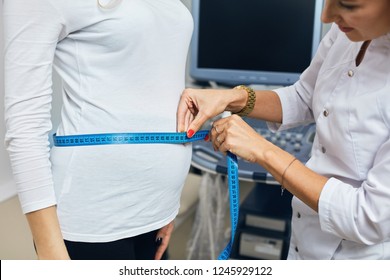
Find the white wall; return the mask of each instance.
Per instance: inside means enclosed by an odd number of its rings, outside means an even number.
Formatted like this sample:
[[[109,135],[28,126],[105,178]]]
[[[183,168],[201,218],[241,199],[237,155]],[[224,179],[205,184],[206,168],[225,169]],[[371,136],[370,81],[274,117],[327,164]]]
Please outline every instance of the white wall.
[[[181,2],[183,2],[189,9],[191,6],[191,4],[192,0],[181,0]]]

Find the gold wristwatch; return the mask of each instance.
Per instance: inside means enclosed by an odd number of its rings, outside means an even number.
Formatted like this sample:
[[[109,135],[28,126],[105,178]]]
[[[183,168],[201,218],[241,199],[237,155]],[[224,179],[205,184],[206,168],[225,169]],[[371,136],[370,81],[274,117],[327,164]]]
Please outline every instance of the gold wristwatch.
[[[246,117],[247,115],[253,111],[255,105],[256,99],[256,95],[253,89],[244,85],[240,85],[233,88],[236,89],[244,89],[248,93],[248,97],[247,102],[243,109],[238,112],[234,113],[242,117]]]

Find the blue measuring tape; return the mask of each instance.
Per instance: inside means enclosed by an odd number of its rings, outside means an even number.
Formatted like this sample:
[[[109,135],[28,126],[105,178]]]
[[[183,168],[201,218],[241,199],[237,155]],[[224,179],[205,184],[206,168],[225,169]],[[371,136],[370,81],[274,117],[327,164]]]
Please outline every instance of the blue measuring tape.
[[[237,156],[229,152],[227,154],[228,177],[228,181],[230,202],[230,206],[231,230],[231,236],[230,240],[228,244],[219,256],[217,260],[227,260],[230,256],[233,244],[238,223],[239,209],[239,190],[238,167]]]
[[[170,132],[162,132],[118,133],[96,134],[73,135],[69,136],[61,136],[53,135],[53,140],[54,146],[62,147],[77,146],[103,145],[122,144],[182,144],[202,140],[208,135],[209,131],[205,130],[201,130],[193,135],[193,137],[188,138],[185,132],[180,133]],[[228,179],[230,202],[230,211],[232,232],[231,237],[229,242],[218,258],[218,260],[227,260],[230,256],[238,223],[239,209],[239,190],[238,167],[237,158],[233,153],[227,152]]]
[[[100,145],[125,144],[182,144],[196,141],[204,139],[208,133],[205,129],[195,134],[192,138],[188,138],[185,132],[179,133],[170,132],[128,133],[118,133],[96,134],[75,135],[67,136],[61,136],[53,135],[53,141],[55,146],[63,147],[68,146],[77,146]]]

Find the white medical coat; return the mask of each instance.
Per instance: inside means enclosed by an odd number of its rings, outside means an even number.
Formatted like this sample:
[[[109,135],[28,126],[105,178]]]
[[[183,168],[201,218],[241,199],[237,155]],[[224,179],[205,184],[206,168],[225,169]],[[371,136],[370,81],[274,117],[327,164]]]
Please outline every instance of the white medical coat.
[[[312,157],[305,165],[316,172],[329,178],[320,195],[318,214],[297,198],[293,198],[292,234],[288,259],[390,259],[390,72],[390,33],[372,41],[360,66],[355,66],[355,59],[362,43],[352,42],[334,25],[324,38],[311,64],[297,83],[292,86],[276,90],[281,100],[283,115],[283,125],[270,124],[271,129],[285,129],[298,125],[312,122],[316,122],[316,134],[312,149]]]

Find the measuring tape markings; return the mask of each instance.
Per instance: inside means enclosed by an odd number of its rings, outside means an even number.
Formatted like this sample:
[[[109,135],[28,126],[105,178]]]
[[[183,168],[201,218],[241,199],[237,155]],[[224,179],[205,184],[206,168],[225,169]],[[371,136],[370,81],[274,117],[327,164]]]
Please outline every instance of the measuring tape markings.
[[[54,133],[53,138],[54,146],[62,147],[77,146],[103,145],[120,144],[181,144],[203,140],[208,135],[209,131],[207,130],[201,130],[193,135],[190,139],[185,132],[178,133],[174,132],[151,132],[129,133],[117,133],[95,134],[74,135],[66,136],[58,136]],[[228,177],[230,204],[231,228],[232,226],[231,237],[229,242],[218,258],[218,260],[227,260],[230,256],[238,223],[239,209],[239,189],[238,168],[237,157],[228,151],[227,155]]]
[[[98,145],[121,144],[156,144],[160,143],[164,144],[168,143],[173,144],[182,144],[196,141],[204,139],[208,133],[205,129],[195,134],[192,138],[188,138],[185,132],[179,133],[170,132],[128,133],[119,133],[97,134],[74,135],[68,136],[57,136],[55,133],[53,136],[53,141],[55,146],[63,147],[68,146],[79,146]]]
[[[228,178],[229,194],[230,200],[230,204],[231,230],[231,237],[229,242],[218,258],[218,260],[227,260],[230,256],[233,244],[238,223],[239,209],[239,190],[238,167],[237,156],[229,152],[227,154]]]

